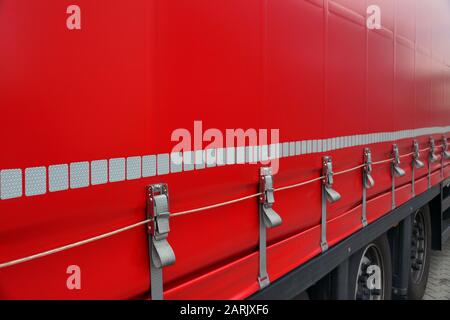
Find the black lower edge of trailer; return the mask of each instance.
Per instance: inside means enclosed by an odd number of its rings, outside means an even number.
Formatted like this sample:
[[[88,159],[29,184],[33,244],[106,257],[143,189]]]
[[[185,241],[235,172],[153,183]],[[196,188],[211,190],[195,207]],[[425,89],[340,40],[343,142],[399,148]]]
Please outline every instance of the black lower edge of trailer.
[[[314,258],[290,272],[281,278],[273,282],[268,286],[255,294],[248,298],[252,300],[282,300],[295,298],[339,266],[347,261],[351,255],[392,228],[396,226],[413,213],[427,204],[440,195],[437,209],[440,217],[438,239],[434,241],[433,249],[440,249],[441,243],[445,238],[450,237],[450,227],[444,230],[442,224],[442,209],[441,204],[443,200],[443,189],[445,182],[431,188],[425,192],[417,196],[393,210],[388,214],[379,219],[332,247],[327,251]]]

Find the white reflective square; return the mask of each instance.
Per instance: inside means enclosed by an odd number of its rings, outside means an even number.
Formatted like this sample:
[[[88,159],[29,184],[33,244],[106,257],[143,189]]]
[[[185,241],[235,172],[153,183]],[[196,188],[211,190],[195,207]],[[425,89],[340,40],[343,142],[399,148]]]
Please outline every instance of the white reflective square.
[[[26,196],[30,196],[41,195],[46,193],[46,167],[35,167],[33,168],[29,168],[25,169],[25,192]]]
[[[209,149],[207,149],[205,150],[206,156],[206,163],[207,167],[215,167],[217,164],[217,150],[213,148]]]
[[[226,149],[222,148],[218,148],[217,150],[216,148],[217,154],[217,166],[222,166],[226,164]]]
[[[247,146],[245,151],[246,153],[246,163],[253,163],[253,158],[254,158],[253,154],[254,150],[253,152],[253,147],[251,146]]]
[[[322,140],[317,140],[317,152],[321,153],[322,151]]]
[[[71,163],[70,166],[70,188],[73,189],[81,188],[89,186],[89,162],[85,161],[87,162],[81,162]]]
[[[317,140],[313,140],[312,143],[312,153],[316,153],[317,151]]]
[[[305,141],[301,141],[301,154],[306,154],[307,152],[307,142]]]
[[[269,149],[268,145],[264,145],[260,147],[261,149],[261,161],[268,161],[269,159]]]
[[[205,162],[206,162],[205,155],[205,151],[203,150],[196,150],[194,154],[195,154],[195,168],[196,170],[203,169],[206,167]]]
[[[141,157],[137,156],[133,157],[128,157],[126,162],[127,166],[127,180],[133,180],[141,178]]]
[[[288,157],[289,155],[289,142],[286,142],[282,144],[282,156],[284,157]]]
[[[169,173],[170,166],[169,162],[169,154],[158,154],[157,157],[157,174],[160,175],[164,175]]]
[[[289,156],[294,156],[295,154],[295,142],[290,142],[289,145]]]
[[[191,151],[185,151],[183,154],[184,171],[190,171],[194,169],[194,153]]]
[[[260,146],[254,146],[253,148],[254,162],[257,163],[261,158],[260,154],[261,150],[260,151]]]
[[[0,170],[0,199],[10,199],[20,197],[22,196],[22,169],[10,169],[6,170]]]
[[[301,153],[301,141],[296,141],[295,144],[295,155],[300,155]]]
[[[49,191],[51,192],[55,192],[59,191],[66,190],[69,188],[68,174],[68,165],[66,164],[62,164],[58,165],[55,165],[49,166]]]
[[[109,181],[112,182],[124,181],[125,179],[125,158],[115,158],[109,160]]]
[[[182,172],[183,166],[183,156],[181,152],[173,152],[175,153],[171,153],[170,158],[171,156],[171,172],[174,173]]]
[[[306,153],[309,154],[312,152],[312,142],[311,140],[307,140],[306,143],[307,143],[306,148]]]
[[[108,167],[107,164],[107,160],[97,160],[91,162],[91,184],[94,185],[104,184],[107,183],[107,171]]]
[[[142,156],[142,176],[145,177],[155,176],[156,174],[156,157],[157,156],[153,155]]]
[[[236,150],[236,163],[239,164],[244,164],[245,162],[245,147],[237,147]]]
[[[226,163],[227,165],[231,165],[236,163],[235,154],[235,148],[233,147],[229,147],[225,149],[226,151]]]

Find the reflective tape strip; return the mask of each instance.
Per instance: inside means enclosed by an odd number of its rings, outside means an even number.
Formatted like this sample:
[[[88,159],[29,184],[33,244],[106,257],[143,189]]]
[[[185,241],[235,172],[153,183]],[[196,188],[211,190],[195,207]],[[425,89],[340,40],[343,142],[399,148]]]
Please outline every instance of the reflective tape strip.
[[[444,127],[435,127],[411,129],[394,132],[385,132],[337,137],[332,137],[320,140],[307,140],[293,141],[268,145],[222,148],[214,149],[215,156],[212,151],[202,150],[196,152],[186,151],[181,155],[165,153],[165,154],[137,156],[99,160],[76,162],[68,164],[57,164],[46,167],[14,168],[0,170],[0,199],[5,200],[27,196],[35,196],[44,194],[48,192],[58,192],[108,183],[146,178],[155,176],[227,165],[264,162],[285,157],[300,156],[307,154],[326,152],[351,147],[362,146],[375,143],[390,142],[401,139],[414,138],[428,135],[443,134],[450,132],[450,126]],[[180,158],[182,163],[177,163]]]

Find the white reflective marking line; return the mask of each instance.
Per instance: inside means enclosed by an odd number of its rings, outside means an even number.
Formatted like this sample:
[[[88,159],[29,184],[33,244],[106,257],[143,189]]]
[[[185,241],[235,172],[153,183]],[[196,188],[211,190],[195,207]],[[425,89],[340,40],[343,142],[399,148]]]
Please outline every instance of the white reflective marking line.
[[[88,187],[89,185],[89,162],[85,161],[86,162],[79,162],[71,163],[70,166],[70,188],[73,189]]]
[[[68,190],[69,186],[68,176],[68,165],[66,164],[62,164],[58,165],[55,165],[49,166],[48,173],[49,171],[49,191],[51,192],[55,192],[59,191]]]
[[[141,157],[139,156],[134,156],[132,157],[128,157],[126,161],[127,171],[126,176],[127,174],[127,180],[133,180],[141,178]]]
[[[142,157],[142,175],[144,178],[147,177],[155,176],[156,174],[156,155],[148,155]]]
[[[125,179],[125,158],[114,158],[109,160],[109,182],[115,182],[124,181]]]
[[[46,180],[47,182],[46,173],[46,167],[34,167],[25,169],[25,195],[28,196],[42,195],[46,193]]]
[[[94,185],[104,184],[108,182],[108,161],[106,160],[96,160],[91,162],[91,184]]]
[[[168,174],[170,169],[169,166],[169,154],[167,153],[165,154],[158,154],[157,157],[157,174],[159,175],[163,175]]]
[[[22,169],[8,169],[6,170],[0,170],[0,199],[8,199],[17,198],[22,196]]]
[[[109,171],[108,167],[108,160],[95,160],[90,163],[86,161],[67,164],[52,165],[48,167],[48,188],[50,192],[60,191],[79,188],[105,183],[112,182],[149,177],[153,176],[192,170],[205,168],[205,163],[209,168],[217,165],[255,163],[289,156],[330,151],[350,147],[362,146],[376,143],[397,141],[402,139],[422,137],[428,135],[433,135],[436,139],[440,139],[439,135],[448,133],[450,126],[444,127],[421,128],[404,130],[393,132],[384,132],[327,138],[322,140],[308,140],[294,141],[261,146],[248,146],[235,148],[231,147],[226,149],[220,148],[213,151],[201,150],[195,153],[201,160],[196,166],[194,152],[188,151],[183,154],[165,154],[120,158],[109,159]],[[26,168],[22,177],[22,169],[6,169],[0,170],[0,200],[22,197],[24,184],[25,196],[32,196],[46,193],[47,176],[46,167],[40,167]],[[182,163],[178,164],[175,158],[182,159]]]

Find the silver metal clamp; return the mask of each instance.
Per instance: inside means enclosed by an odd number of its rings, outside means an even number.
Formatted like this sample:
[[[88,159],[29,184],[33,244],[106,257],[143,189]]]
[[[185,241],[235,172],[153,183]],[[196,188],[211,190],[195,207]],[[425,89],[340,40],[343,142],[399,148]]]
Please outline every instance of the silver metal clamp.
[[[431,169],[432,163],[434,163],[438,160],[438,156],[435,153],[436,149],[435,145],[435,141],[434,138],[430,137],[429,142],[429,147],[428,166],[428,188],[431,188],[431,175],[432,167]]]
[[[371,151],[369,148],[365,148],[364,151],[364,155],[363,178],[363,183],[362,206],[362,224],[364,227],[368,225],[367,218],[367,189],[368,189],[372,188],[375,184],[375,182],[372,176],[372,156]]]
[[[258,281],[261,289],[270,284],[270,281],[267,270],[267,239],[266,228],[273,228],[281,225],[282,221],[281,217],[273,210],[274,198],[274,194],[272,170],[270,167],[264,167],[260,169],[260,184],[259,213],[259,274]]]
[[[401,177],[405,175],[405,170],[400,167],[401,162],[400,159],[399,150],[397,144],[394,144],[393,146],[393,150],[392,155],[393,159],[392,166],[392,170],[393,176],[397,177]]]
[[[401,164],[399,152],[397,144],[393,144],[393,148],[392,155],[393,159],[391,169],[392,184],[391,191],[392,201],[391,205],[393,210],[396,206],[395,195],[395,178],[404,176],[406,174],[404,169],[401,168],[400,165]]]
[[[163,279],[162,268],[174,264],[176,259],[174,252],[167,240],[168,235],[170,231],[169,218],[170,218],[168,189],[167,184],[155,184],[147,187],[147,219],[151,219],[148,226],[148,235],[150,264],[151,284],[151,298],[154,300],[163,300]]]
[[[420,155],[419,144],[417,140],[414,140],[413,143],[413,168],[415,168],[419,169],[424,167],[425,165],[420,159]]]
[[[447,136],[443,136],[442,138],[443,142],[443,147],[442,145],[443,151],[443,159],[447,160],[450,159],[450,151],[448,149],[449,146],[448,141],[446,137]]]
[[[324,178],[322,182],[322,201],[321,208],[322,206],[321,221],[321,247],[322,251],[328,250],[327,235],[326,236],[327,228],[327,203],[335,203],[341,199],[341,195],[337,191],[333,189],[334,180],[333,176],[334,174],[333,172],[332,157],[326,155],[323,159],[323,165],[322,174]]]
[[[416,170],[424,167],[425,165],[420,159],[419,141],[415,140],[413,142],[413,146],[412,165],[412,182],[411,191],[413,196],[415,196],[415,174]]]

